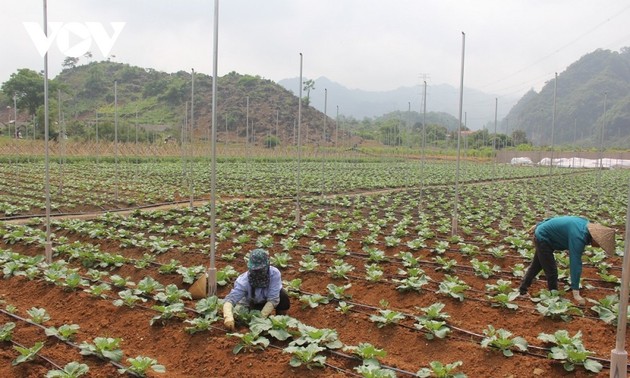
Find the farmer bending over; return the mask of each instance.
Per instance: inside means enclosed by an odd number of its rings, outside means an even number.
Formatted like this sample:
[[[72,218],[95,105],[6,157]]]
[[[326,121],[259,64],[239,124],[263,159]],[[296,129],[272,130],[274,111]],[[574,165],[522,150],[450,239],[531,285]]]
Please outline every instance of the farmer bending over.
[[[251,252],[248,264],[248,271],[241,274],[236,280],[234,287],[224,300],[223,310],[224,324],[229,330],[233,330],[234,326],[233,307],[238,304],[246,307],[252,309],[260,310],[263,317],[268,317],[275,310],[278,315],[283,314],[289,309],[290,303],[288,295],[282,287],[281,273],[276,267],[270,266],[269,257],[266,250],[261,249],[255,249]]]
[[[568,250],[570,265],[570,284],[574,299],[581,305],[585,304],[584,298],[580,296],[579,287],[582,270],[582,264],[581,257],[587,244],[602,248],[609,257],[615,252],[615,246],[614,229],[595,223],[591,223],[585,218],[574,216],[559,216],[544,220],[535,226],[534,238],[535,254],[519,288],[520,294],[525,296],[534,279],[542,269],[546,275],[548,290],[558,290],[558,271],[554,255],[554,251]]]

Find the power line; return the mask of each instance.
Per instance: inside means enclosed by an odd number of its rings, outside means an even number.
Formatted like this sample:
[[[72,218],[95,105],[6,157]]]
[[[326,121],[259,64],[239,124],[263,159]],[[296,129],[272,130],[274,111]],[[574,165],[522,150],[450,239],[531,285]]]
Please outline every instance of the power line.
[[[499,83],[515,76],[527,70],[558,53],[568,47],[574,44],[588,35],[592,33],[604,25],[620,15],[630,9],[630,5],[626,5],[626,6],[611,16],[600,22],[592,28],[581,34],[574,39],[563,45],[552,52],[538,59],[526,66],[516,71],[515,72],[495,81],[482,86],[480,88],[485,88],[494,84]],[[533,78],[527,81],[532,82]]]

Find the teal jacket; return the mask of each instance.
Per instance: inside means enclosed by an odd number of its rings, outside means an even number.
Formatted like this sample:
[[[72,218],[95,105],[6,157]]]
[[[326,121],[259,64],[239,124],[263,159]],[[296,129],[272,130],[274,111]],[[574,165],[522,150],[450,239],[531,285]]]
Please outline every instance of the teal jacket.
[[[591,243],[591,237],[587,228],[588,220],[584,218],[575,216],[561,216],[559,217],[549,218],[539,223],[535,230],[535,236],[538,241],[545,242],[550,245],[553,249],[558,251],[565,250],[569,251],[570,269],[571,287],[574,291],[579,289],[579,284],[582,271],[582,255],[586,245]]]

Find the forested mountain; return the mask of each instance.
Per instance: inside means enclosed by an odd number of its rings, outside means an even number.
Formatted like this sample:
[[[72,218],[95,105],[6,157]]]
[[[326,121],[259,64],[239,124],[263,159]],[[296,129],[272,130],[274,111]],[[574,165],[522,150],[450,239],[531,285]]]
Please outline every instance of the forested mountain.
[[[599,147],[603,129],[604,146],[630,147],[630,48],[625,48],[618,52],[599,49],[584,56],[558,75],[557,81],[555,125],[553,136],[553,144],[574,144]],[[555,78],[546,83],[539,93],[531,91],[524,95],[512,109],[502,124],[503,130],[523,130],[533,143],[550,145],[552,141],[553,111]]]
[[[116,99],[119,124],[123,128],[139,124],[142,129],[160,130],[177,138],[181,127],[190,111],[190,102],[192,94],[192,73],[184,71],[169,73],[107,61],[68,67],[50,82],[50,115],[52,132],[59,132],[57,106],[60,97],[63,118],[69,137],[85,137],[98,116],[102,137],[107,138],[107,125],[113,123]],[[259,77],[232,72],[218,79],[217,111],[219,139],[249,136],[251,141],[259,143],[267,136],[277,134],[280,140],[293,140],[294,129],[298,114],[298,98],[276,83]],[[21,69],[2,85],[3,95],[0,100],[8,106],[12,106],[12,93],[18,93],[17,104],[22,113],[18,120],[35,115],[36,124],[43,124],[43,75],[32,70]],[[194,119],[195,135],[200,138],[207,138],[211,123],[212,77],[202,73],[195,73],[194,90]],[[302,106],[302,126],[310,132],[302,136],[304,143],[321,140],[324,118],[322,113],[309,106]],[[334,127],[334,120],[330,117],[327,121],[328,135]],[[36,96],[28,96],[29,91],[37,92]],[[249,120],[249,131],[245,128]],[[116,81],[116,94],[113,88]]]
[[[529,140],[537,144],[574,144],[598,148],[603,129],[604,144],[608,147],[630,147],[630,47],[618,52],[600,49],[584,56],[558,75],[554,134],[552,138],[554,91],[555,80],[550,80],[539,93],[532,90],[524,95],[500,123],[498,132],[519,132],[519,140]],[[116,81],[119,125],[127,130],[137,124],[144,130],[161,131],[162,135],[179,137],[181,127],[189,118],[192,91],[191,72],[169,73],[108,61],[69,65],[50,83],[50,123],[52,132],[59,132],[57,105],[61,98],[63,123],[70,137],[89,138],[98,115],[102,138],[111,138],[113,134],[114,106],[114,83]],[[266,136],[277,135],[281,143],[294,143],[298,109],[297,87],[289,90],[270,80],[255,76],[231,72],[218,79],[218,139],[225,140],[243,139],[248,133],[252,142],[261,143]],[[413,143],[422,125],[421,103],[411,105],[412,112],[405,107],[384,112],[369,118],[357,119],[340,109],[339,128],[343,132],[351,131],[367,138],[389,143]],[[43,74],[27,69],[20,69],[2,84],[0,96],[0,122],[6,125],[13,117],[13,94],[17,94],[18,124],[43,124]],[[312,81],[310,91],[305,91],[302,111],[303,143],[322,143],[324,123],[327,128],[326,135],[329,141],[336,127],[336,109],[329,97],[326,123],[324,114],[316,109],[324,88]],[[202,73],[195,73],[195,90],[194,121],[196,137],[207,138],[211,122],[211,97],[212,77]],[[444,112],[433,110],[428,105],[427,124],[441,130],[436,136],[456,129],[458,120]],[[391,137],[393,132],[407,139],[403,142]],[[321,82],[332,87],[331,93],[340,89],[331,83]],[[43,135],[42,127],[36,126],[36,135]],[[420,89],[408,89],[408,98]],[[6,132],[10,127],[2,127],[0,131]],[[249,130],[245,127],[249,119]]]

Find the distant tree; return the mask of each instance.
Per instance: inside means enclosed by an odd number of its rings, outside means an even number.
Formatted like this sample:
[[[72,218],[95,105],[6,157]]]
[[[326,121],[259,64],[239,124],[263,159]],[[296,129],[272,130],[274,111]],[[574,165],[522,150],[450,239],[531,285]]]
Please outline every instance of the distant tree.
[[[85,94],[92,97],[100,97],[107,88],[106,75],[104,75],[103,71],[100,66],[95,65],[90,67],[84,82],[84,86]]]
[[[527,144],[528,142],[526,137],[526,133],[522,130],[518,129],[514,130],[511,137],[514,145],[517,146],[521,144]]]
[[[304,84],[303,90],[307,92],[305,103],[306,106],[309,106],[310,102],[310,91],[315,89],[315,84],[314,80],[311,79],[303,81],[303,86]]]
[[[59,133],[60,128],[58,122],[58,105],[57,101],[50,101],[49,104],[48,120],[49,128],[48,137],[52,140],[57,140]],[[36,110],[35,117],[35,121],[37,125],[41,125],[41,127],[37,127],[35,131],[35,138],[40,139],[44,138],[45,113],[45,109],[42,103]]]
[[[66,131],[67,136],[73,139],[78,139],[87,140],[88,133],[88,129],[86,127],[85,123],[77,119],[73,119],[68,122],[66,126]]]
[[[265,148],[274,148],[278,145],[280,144],[280,140],[275,136],[269,136],[265,138],[264,143]]]
[[[379,130],[381,138],[381,142],[386,145],[390,145],[397,146],[402,144],[402,138],[399,125],[400,121],[392,118],[387,120],[380,125]]]
[[[91,51],[87,51],[83,56],[84,58],[88,59],[88,61],[92,59],[93,55]]]
[[[427,144],[437,142],[435,141],[445,140],[448,132],[447,128],[441,125],[432,124],[428,124],[425,130],[427,140]]]
[[[479,148],[484,147],[488,145],[489,135],[488,130],[486,129],[482,129],[475,132],[469,136],[469,143],[470,147],[475,148]]]
[[[14,94],[17,99],[17,105],[19,109],[27,109],[30,115],[35,115],[39,106],[44,105],[44,78],[42,74],[27,68],[23,68],[12,74],[9,79],[2,86],[2,91],[6,96],[12,98]],[[54,93],[56,86],[52,80],[49,85],[49,93]]]
[[[168,86],[163,94],[161,94],[159,98],[166,101],[171,105],[178,105],[183,104],[188,94],[189,89],[185,80],[178,78],[174,78],[168,85]]]
[[[75,68],[78,62],[79,62],[79,58],[77,57],[66,57],[63,62],[62,65],[62,66],[64,69],[68,69]]]

